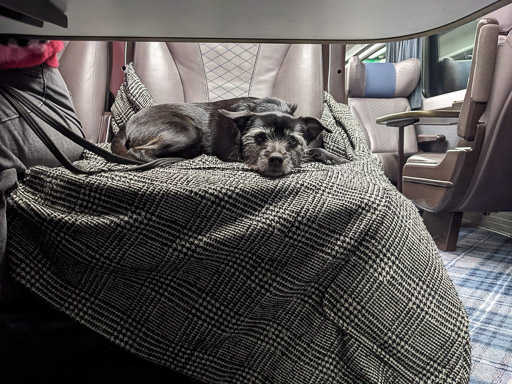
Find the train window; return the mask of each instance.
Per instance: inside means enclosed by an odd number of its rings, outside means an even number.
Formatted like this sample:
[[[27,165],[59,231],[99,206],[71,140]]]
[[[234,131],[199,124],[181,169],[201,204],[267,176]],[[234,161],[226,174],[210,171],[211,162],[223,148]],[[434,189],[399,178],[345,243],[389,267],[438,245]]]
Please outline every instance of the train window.
[[[386,62],[386,43],[378,43],[376,44],[355,44],[347,45],[346,57],[346,63],[353,56],[359,56],[363,62]]]
[[[427,37],[424,44],[423,89],[425,97],[430,97],[461,90],[466,88],[469,75],[473,50],[476,28],[478,20],[476,20],[451,30]]]
[[[358,55],[366,50],[369,46],[369,44],[348,44],[346,48],[346,53],[345,58],[347,62],[350,58],[350,57]]]
[[[363,60],[365,62],[370,62],[385,63],[386,61],[386,46],[384,46]]]

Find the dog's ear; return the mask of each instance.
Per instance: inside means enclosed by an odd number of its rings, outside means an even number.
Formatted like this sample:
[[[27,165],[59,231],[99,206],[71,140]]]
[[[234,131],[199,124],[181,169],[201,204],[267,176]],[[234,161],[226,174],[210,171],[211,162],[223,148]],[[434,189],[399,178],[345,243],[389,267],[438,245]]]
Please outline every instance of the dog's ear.
[[[294,115],[297,109],[298,105],[294,103],[292,104],[288,103],[288,108],[289,106],[292,115]]]
[[[242,111],[236,112],[228,111],[223,109],[219,109],[218,112],[223,115],[232,120],[235,124],[242,132],[247,125],[249,118],[254,115],[254,113],[250,111]]]
[[[303,117],[304,121],[306,125],[305,139],[308,144],[315,140],[321,132],[325,130],[327,132],[332,133],[332,130],[328,128],[318,119],[314,117]]]

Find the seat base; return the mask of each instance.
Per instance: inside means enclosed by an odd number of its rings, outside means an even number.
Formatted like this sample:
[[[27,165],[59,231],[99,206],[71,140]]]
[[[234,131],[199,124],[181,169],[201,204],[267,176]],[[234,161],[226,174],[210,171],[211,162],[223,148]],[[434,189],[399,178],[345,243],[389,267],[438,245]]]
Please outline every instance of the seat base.
[[[447,212],[433,213],[424,211],[422,216],[425,226],[433,238],[438,248],[443,251],[449,251],[447,252],[455,251],[463,214],[462,212]]]
[[[379,158],[383,165],[386,177],[393,183],[396,184],[398,179],[398,155],[396,152],[392,153],[388,152],[382,153],[373,153],[373,155]],[[417,154],[415,153],[405,153],[404,155],[406,161],[412,156]]]

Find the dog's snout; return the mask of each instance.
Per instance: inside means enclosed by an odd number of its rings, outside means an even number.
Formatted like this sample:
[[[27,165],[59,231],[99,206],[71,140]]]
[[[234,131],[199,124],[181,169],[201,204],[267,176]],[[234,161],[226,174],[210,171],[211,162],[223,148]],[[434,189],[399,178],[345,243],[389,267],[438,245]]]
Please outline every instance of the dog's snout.
[[[274,153],[272,154],[271,154],[268,161],[269,161],[269,165],[272,166],[277,167],[282,166],[284,160],[282,155],[278,153]]]

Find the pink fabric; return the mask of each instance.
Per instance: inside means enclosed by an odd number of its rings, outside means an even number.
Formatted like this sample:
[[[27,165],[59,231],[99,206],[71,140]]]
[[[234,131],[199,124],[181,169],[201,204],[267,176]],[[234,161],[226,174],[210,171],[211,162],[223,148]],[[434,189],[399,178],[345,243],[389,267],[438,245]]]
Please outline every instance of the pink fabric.
[[[36,41],[35,42],[31,42],[26,46],[19,46],[14,44],[4,45],[0,45],[0,69],[19,68],[24,68],[39,65],[45,63],[50,66],[55,68],[59,66],[57,57],[57,53],[63,49],[64,45],[63,41],[51,41],[42,44]]]

